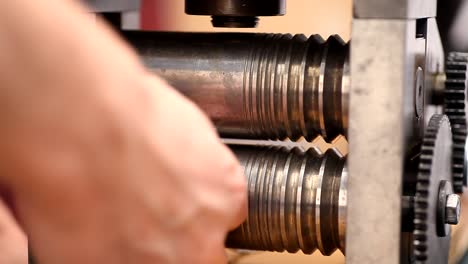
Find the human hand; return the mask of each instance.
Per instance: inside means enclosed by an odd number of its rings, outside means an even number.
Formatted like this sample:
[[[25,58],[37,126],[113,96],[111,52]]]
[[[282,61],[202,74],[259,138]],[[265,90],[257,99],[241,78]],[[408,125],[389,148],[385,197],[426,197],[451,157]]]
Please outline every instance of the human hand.
[[[13,194],[19,221],[26,232],[38,264],[109,263],[225,263],[224,240],[227,231],[242,222],[245,212],[245,183],[241,170],[232,153],[220,142],[212,125],[198,108],[156,77],[150,76],[142,67],[133,53],[104,26],[87,19],[84,11],[71,1],[47,0],[39,5],[33,1],[1,1],[0,6],[0,32],[6,37],[0,40],[0,50],[4,51],[0,63],[0,114],[3,120],[0,130],[1,180]]]
[[[1,198],[0,200],[0,263],[17,264],[23,264],[28,262],[28,246],[27,237],[18,225],[10,211]]]

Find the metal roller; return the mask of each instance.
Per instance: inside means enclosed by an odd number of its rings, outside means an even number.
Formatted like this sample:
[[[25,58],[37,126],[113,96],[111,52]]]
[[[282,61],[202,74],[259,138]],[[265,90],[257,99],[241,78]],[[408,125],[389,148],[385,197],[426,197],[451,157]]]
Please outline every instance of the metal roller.
[[[248,216],[246,221],[239,227],[229,234],[226,243],[228,247],[259,250],[296,252],[301,249],[304,253],[311,254],[317,249],[325,255],[331,255],[338,247],[343,253],[345,248],[346,204],[347,171],[345,165],[345,159],[340,157],[331,149],[323,155],[312,149],[306,152],[296,149],[290,150],[283,148],[271,148],[248,146],[230,146],[240,161],[248,181]]]
[[[193,101],[207,113],[215,124],[221,136],[234,138],[279,139],[289,138],[295,140],[303,136],[310,141],[318,135],[330,140],[341,134],[345,135],[348,126],[349,58],[349,45],[337,36],[332,36],[325,42],[318,34],[307,38],[303,35],[234,33],[187,33],[141,32],[124,32],[122,33],[135,48],[148,68],[160,76]]]

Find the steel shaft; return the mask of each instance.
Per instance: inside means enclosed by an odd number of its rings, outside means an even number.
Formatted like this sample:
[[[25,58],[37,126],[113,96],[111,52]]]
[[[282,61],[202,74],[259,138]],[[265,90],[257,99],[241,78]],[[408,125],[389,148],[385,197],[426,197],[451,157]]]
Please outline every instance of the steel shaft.
[[[303,35],[274,34],[224,33],[180,33],[158,32],[121,32],[139,53],[143,61],[150,70],[167,80],[173,86],[193,101],[207,113],[215,124],[221,136],[236,138],[275,139],[289,138],[295,140],[303,136],[310,141],[319,134],[330,141],[340,134],[346,134],[348,123],[348,110],[349,73],[348,60],[349,46],[337,36],[332,36],[325,42],[318,34],[307,38]]]
[[[322,155],[312,149],[307,152],[271,147],[272,148],[249,146],[230,146],[240,161],[248,181],[248,218],[243,224],[228,235],[227,242],[228,247],[258,250],[297,252],[299,249],[308,254],[318,249],[325,255],[331,255],[337,248],[344,252],[346,211],[346,193],[347,171],[344,164],[345,160],[331,150]]]

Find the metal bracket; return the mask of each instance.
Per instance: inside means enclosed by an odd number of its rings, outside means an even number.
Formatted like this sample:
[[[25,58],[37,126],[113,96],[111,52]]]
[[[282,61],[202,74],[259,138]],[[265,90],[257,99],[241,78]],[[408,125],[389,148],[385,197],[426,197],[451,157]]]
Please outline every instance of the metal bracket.
[[[436,16],[437,6],[437,0],[362,0],[355,0],[353,5],[355,18],[367,18],[390,19],[410,19],[434,17]]]
[[[434,17],[436,13],[436,1],[414,0],[355,0],[354,5],[354,18],[352,26],[351,65],[350,116],[348,135],[349,147],[348,166],[349,170],[346,263],[350,264],[373,263],[389,264],[406,263],[406,259],[401,257],[403,240],[401,230],[401,215],[405,158],[409,148],[420,138],[424,122],[416,111],[415,102],[421,102],[416,99],[415,87],[419,86],[421,81],[416,82],[416,75],[424,70],[424,94],[430,88],[434,79],[430,77],[443,69],[443,54],[435,21]]]

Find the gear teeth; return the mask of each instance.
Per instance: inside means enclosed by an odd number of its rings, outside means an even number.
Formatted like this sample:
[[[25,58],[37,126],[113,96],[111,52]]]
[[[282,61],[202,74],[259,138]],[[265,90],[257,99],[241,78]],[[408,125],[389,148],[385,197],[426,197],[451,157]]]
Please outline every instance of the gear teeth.
[[[467,89],[468,65],[468,53],[452,52],[448,56],[446,64],[446,77],[444,103],[445,113],[448,117],[452,126],[453,144],[453,167],[452,171],[453,177],[452,181],[454,190],[457,193],[463,193],[463,186],[466,185],[466,176],[465,159],[467,158],[465,152],[465,145],[467,138],[467,105],[468,93]]]
[[[431,235],[428,230],[429,212],[434,209],[429,199],[430,195],[430,192],[435,191],[432,189],[434,182],[438,179],[434,179],[432,169],[436,148],[436,144],[442,124],[446,123],[450,129],[450,121],[446,115],[436,115],[438,114],[432,116],[425,132],[422,145],[417,177],[416,192],[414,199],[414,213],[413,250],[413,255],[417,263],[425,263],[428,259],[429,241]]]

